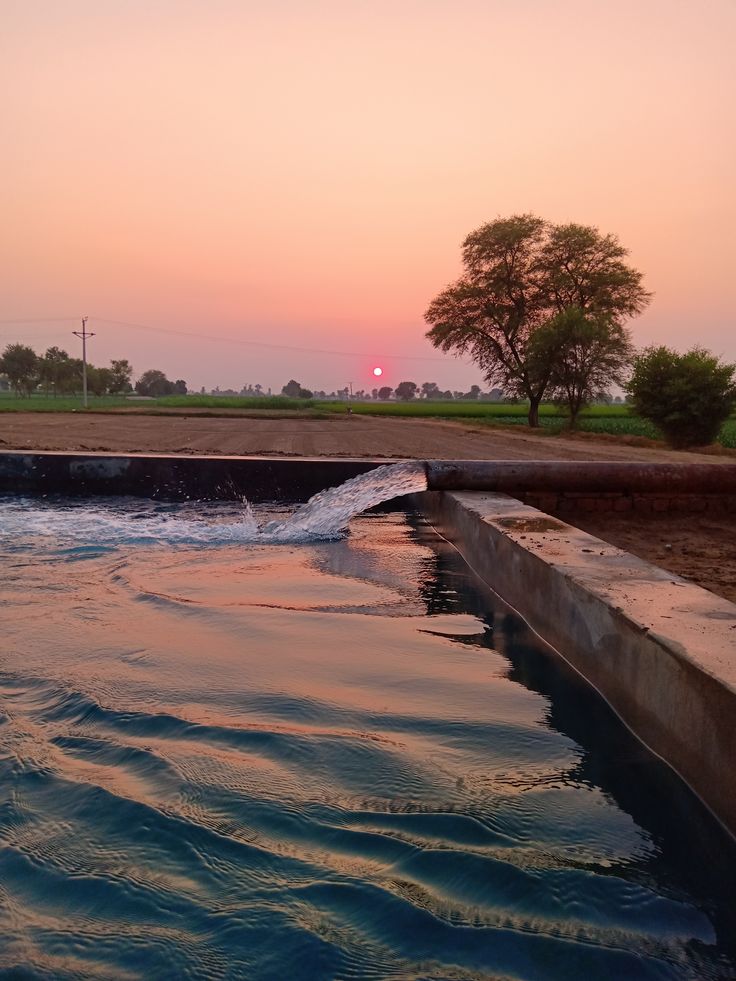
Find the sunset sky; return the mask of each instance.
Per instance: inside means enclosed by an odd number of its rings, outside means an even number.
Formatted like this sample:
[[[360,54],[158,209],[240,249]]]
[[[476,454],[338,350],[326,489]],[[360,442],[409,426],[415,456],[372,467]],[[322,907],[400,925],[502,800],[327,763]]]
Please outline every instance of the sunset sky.
[[[668,343],[683,349],[697,342],[736,360],[734,48],[735,0],[311,0],[0,0],[0,123],[2,128],[0,346],[21,339],[41,351],[53,343],[78,351],[70,332],[81,314],[90,316],[92,362],[128,356],[137,372],[156,366],[198,388],[260,382],[277,390],[291,377],[314,389],[373,388],[372,365],[383,364],[385,383],[437,381],[442,388],[463,389],[483,381],[475,367],[436,352],[424,338],[423,313],[432,297],[459,273],[459,243],[470,230],[497,216],[530,211],[554,221],[577,221],[617,234],[656,295],[648,312],[632,324],[636,343]]]

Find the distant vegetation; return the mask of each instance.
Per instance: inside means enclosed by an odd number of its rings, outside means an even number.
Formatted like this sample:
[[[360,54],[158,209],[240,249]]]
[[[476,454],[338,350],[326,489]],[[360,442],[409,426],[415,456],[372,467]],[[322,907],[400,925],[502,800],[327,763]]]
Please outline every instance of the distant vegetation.
[[[40,357],[31,347],[18,343],[7,345],[0,358],[0,374],[6,378],[8,386],[19,398],[27,398],[40,391],[54,398],[76,394],[82,390],[83,378],[83,364],[81,359],[73,358],[65,351],[57,347],[51,347]],[[96,396],[124,394],[131,391],[132,368],[127,360],[112,360],[109,367],[97,367],[87,363],[87,386],[90,393]]]

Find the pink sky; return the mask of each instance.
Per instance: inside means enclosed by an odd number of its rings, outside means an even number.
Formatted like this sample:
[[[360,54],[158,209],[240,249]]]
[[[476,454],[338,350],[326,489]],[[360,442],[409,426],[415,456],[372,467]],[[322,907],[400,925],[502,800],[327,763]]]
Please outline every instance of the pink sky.
[[[482,381],[477,369],[435,352],[424,338],[423,312],[431,298],[459,273],[459,244],[470,230],[499,215],[530,211],[554,221],[586,222],[618,235],[656,296],[648,312],[632,324],[636,341],[687,347],[696,342],[736,360],[734,261],[734,42],[736,7],[732,0],[453,0],[301,0],[63,0],[11,0],[3,5],[0,123],[3,132],[0,345],[22,339],[41,351],[54,342],[75,351],[74,317],[90,315],[92,361],[128,356],[138,372],[156,366],[198,388],[259,382],[278,390],[291,376],[316,389],[375,387],[369,368],[383,363],[386,383],[432,380],[452,390]],[[103,318],[223,338],[213,342],[114,325]],[[248,346],[244,340],[347,355]]]

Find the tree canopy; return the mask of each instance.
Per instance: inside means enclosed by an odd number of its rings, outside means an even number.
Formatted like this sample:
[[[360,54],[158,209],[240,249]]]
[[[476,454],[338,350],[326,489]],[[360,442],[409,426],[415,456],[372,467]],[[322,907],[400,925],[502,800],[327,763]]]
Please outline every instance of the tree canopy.
[[[405,401],[411,400],[415,397],[418,387],[415,382],[403,381],[396,386],[395,392],[396,398]]]
[[[623,384],[625,373],[632,360],[633,348],[628,330],[621,324],[602,314],[587,315],[579,306],[571,306],[537,329],[531,337],[529,347],[529,360],[533,370],[541,374],[549,366],[548,392],[554,400],[565,406],[569,412],[571,428],[575,426],[580,411],[595,399],[602,398],[610,383]]]
[[[8,344],[0,360],[0,373],[6,375],[13,390],[20,396],[29,396],[38,382],[39,366],[39,359],[33,349],[20,343]]]
[[[530,340],[536,331],[556,316],[573,307],[589,314],[606,317],[611,324],[620,324],[644,310],[651,296],[642,286],[642,275],[625,262],[627,251],[614,236],[601,234],[596,228],[575,224],[553,225],[536,216],[527,214],[497,219],[470,233],[462,245],[463,275],[433,299],[424,316],[430,328],[426,335],[437,348],[460,355],[469,355],[481,369],[488,382],[500,383],[508,394],[529,399],[529,425],[538,425],[538,407],[550,383],[552,365],[530,356]]]
[[[185,382],[180,379],[173,382],[168,379],[163,371],[156,369],[149,369],[143,373],[136,383],[135,390],[139,395],[151,397],[158,397],[177,394],[187,394],[187,387]]]
[[[311,399],[313,396],[313,392],[302,387],[298,381],[291,379],[287,384],[282,387],[282,395],[292,398],[307,399]]]

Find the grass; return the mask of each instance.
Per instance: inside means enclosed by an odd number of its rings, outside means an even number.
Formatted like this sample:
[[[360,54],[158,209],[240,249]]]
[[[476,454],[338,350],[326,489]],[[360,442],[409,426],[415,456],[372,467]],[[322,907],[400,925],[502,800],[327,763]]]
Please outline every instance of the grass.
[[[221,411],[303,412],[311,415],[318,413],[322,417],[347,413],[348,403],[341,401],[328,402],[311,399],[292,399],[281,396],[243,397],[189,395],[165,397],[150,401],[131,401],[122,396],[90,397],[89,406],[92,411],[114,410],[122,406],[141,414],[165,414],[167,409],[188,409],[209,410],[205,414],[216,416]],[[360,415],[467,420],[489,425],[526,425],[527,407],[523,402],[515,404],[477,401],[429,402],[416,400],[408,402],[350,402],[354,414]],[[593,406],[581,414],[578,426],[579,431],[623,437],[641,437],[658,440],[663,438],[654,425],[633,414],[628,405],[619,404]],[[81,411],[81,396],[54,398],[36,395],[24,400],[8,393],[0,393],[0,412],[25,411],[56,412]],[[540,408],[540,423],[546,434],[564,432],[567,426],[565,414],[554,404],[543,404]],[[722,428],[719,441],[725,448],[736,449],[736,417],[732,417]]]
[[[56,398],[43,395],[36,395],[26,398],[20,398],[11,393],[0,392],[0,412],[58,412],[83,411],[82,404],[82,396],[63,396]],[[98,397],[89,395],[89,408],[93,410],[118,407],[127,404],[124,396],[106,396]]]
[[[188,395],[186,396],[167,396],[155,400],[155,406],[167,408],[196,408],[260,410],[276,410],[295,411],[320,407],[323,403],[310,399],[295,399],[282,396],[272,396],[250,397],[228,396]]]

